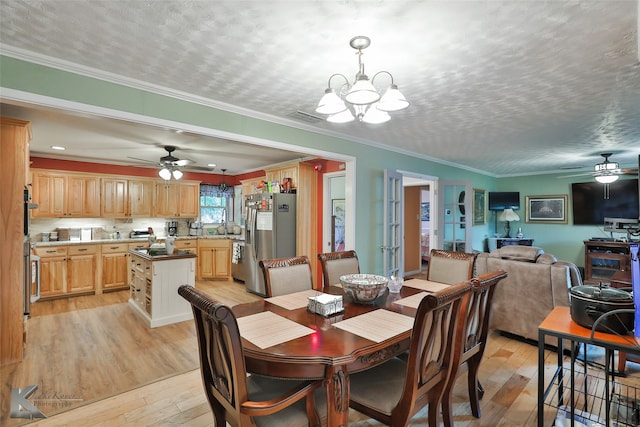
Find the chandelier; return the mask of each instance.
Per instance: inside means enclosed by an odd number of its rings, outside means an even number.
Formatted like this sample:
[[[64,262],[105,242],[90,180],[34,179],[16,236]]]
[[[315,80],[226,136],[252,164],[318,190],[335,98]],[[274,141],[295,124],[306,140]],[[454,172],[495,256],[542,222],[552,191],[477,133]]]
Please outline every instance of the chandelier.
[[[362,50],[370,46],[370,39],[365,36],[356,36],[350,40],[350,46],[357,51],[359,68],[355,76],[355,81],[351,84],[345,75],[338,73],[331,75],[328,82],[328,86],[315,111],[328,116],[326,120],[333,123],[344,123],[351,122],[357,117],[359,121],[372,124],[384,123],[390,120],[389,112],[397,111],[407,108],[410,104],[398,89],[398,86],[394,83],[393,76],[387,71],[378,71],[370,81],[365,72],[362,57]],[[390,76],[391,82],[382,97],[373,84],[376,78],[382,74]],[[332,80],[336,77],[341,77],[344,81],[337,94],[331,85]]]
[[[602,153],[601,156],[604,157],[604,161],[595,165],[594,168],[595,172],[594,174],[595,180],[601,183],[606,184],[612,183],[618,180],[620,171],[618,162],[611,162],[607,159],[613,154],[611,153]]]

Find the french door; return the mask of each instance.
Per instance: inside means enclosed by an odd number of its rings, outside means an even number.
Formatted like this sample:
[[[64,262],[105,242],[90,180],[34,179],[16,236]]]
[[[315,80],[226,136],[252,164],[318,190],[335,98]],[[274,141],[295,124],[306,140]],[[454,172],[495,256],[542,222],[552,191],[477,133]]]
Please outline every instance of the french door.
[[[403,240],[404,232],[403,210],[404,205],[403,194],[403,178],[402,174],[396,171],[385,169],[384,174],[384,200],[383,243],[382,247],[383,255],[383,275],[389,277],[393,275],[397,277],[403,277],[404,273],[404,244]]]
[[[470,181],[440,181],[438,187],[438,248],[451,251],[464,252],[472,252],[472,247],[471,219],[472,213],[472,187]]]

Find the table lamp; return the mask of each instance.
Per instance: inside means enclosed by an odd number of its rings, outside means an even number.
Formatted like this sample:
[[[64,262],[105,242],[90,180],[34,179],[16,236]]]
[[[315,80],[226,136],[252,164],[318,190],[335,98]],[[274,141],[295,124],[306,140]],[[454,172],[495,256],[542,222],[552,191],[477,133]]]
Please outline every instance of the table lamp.
[[[503,210],[499,217],[500,222],[501,221],[505,221],[505,238],[510,238],[510,222],[513,221],[519,221],[520,219],[518,215],[512,210],[512,209],[508,208]]]

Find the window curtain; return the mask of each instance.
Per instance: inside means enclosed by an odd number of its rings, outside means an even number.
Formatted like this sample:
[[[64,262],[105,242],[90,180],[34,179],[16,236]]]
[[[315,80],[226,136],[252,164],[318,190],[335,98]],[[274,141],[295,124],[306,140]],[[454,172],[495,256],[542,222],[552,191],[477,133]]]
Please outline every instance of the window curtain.
[[[221,198],[222,197],[227,198],[231,198],[233,195],[233,187],[229,186],[225,184],[220,185],[204,184],[200,184],[200,196],[203,197]]]

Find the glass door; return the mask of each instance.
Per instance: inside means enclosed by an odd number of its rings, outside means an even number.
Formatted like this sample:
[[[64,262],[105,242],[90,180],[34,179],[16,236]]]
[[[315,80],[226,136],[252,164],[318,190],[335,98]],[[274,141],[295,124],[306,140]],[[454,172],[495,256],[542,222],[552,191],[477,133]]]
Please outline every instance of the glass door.
[[[439,185],[438,197],[439,217],[439,229],[438,238],[439,248],[450,251],[463,252],[471,252],[471,200],[472,194],[471,183],[468,181],[441,181]]]

